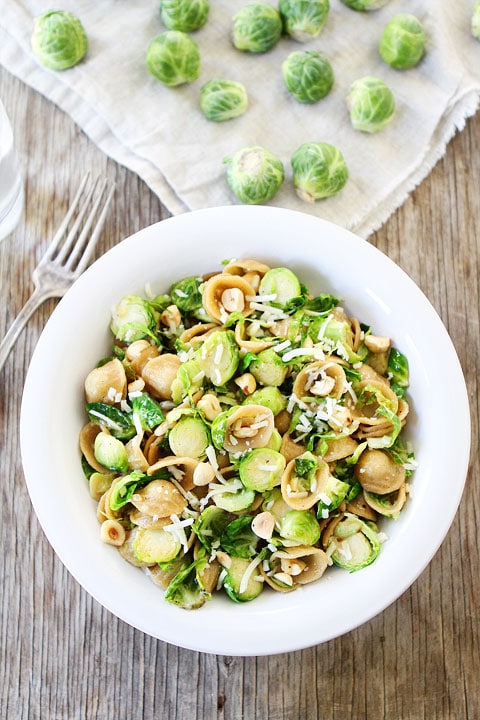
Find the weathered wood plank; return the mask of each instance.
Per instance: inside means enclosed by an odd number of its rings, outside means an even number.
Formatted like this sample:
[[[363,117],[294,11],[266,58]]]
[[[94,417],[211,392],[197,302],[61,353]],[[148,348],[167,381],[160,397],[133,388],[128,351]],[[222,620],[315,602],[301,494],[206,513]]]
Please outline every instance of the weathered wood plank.
[[[150,638],[113,617],[84,592],[56,558],[33,514],[22,474],[18,434],[21,394],[27,367],[36,341],[56,302],[47,303],[30,322],[2,373],[0,400],[0,443],[2,504],[0,582],[0,717],[10,720],[109,720],[114,717],[183,720],[218,719],[223,720],[303,720],[307,718],[389,720],[475,720],[480,717],[480,572],[478,530],[480,509],[479,424],[480,326],[479,322],[480,190],[480,113],[455,137],[433,172],[370,241],[401,265],[426,294],[449,329],[465,373],[472,410],[472,453],[469,476],[460,509],[445,542],[413,586],[379,616],[344,636],[323,645],[290,654],[255,658],[217,657],[180,649]],[[0,331],[2,335],[29,295],[32,269],[69,203],[69,195],[87,168],[106,174],[116,182],[116,194],[99,253],[139,229],[168,215],[159,202],[136,176],[106,158],[62,112],[1,69],[0,93],[15,124],[19,151],[26,178],[27,204],[26,224],[0,246]],[[438,448],[448,441],[448,411],[445,407],[445,433]],[[328,618],[312,618],[312,622],[328,622]]]

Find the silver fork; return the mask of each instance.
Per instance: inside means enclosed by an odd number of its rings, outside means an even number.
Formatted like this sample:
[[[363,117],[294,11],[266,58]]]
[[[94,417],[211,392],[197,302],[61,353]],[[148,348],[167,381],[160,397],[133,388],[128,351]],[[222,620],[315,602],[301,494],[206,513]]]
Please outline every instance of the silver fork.
[[[63,296],[88,265],[105,220],[109,204],[113,196],[114,188],[108,180],[99,178],[92,181],[89,172],[83,179],[74,199],[48,248],[33,272],[34,291],[10,327],[0,345],[0,372],[20,333],[34,312],[49,298]]]

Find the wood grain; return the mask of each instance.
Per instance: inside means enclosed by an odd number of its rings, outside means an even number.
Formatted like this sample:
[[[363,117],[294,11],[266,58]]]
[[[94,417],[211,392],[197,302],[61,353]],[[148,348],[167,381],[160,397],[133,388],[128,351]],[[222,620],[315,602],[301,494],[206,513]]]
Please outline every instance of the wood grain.
[[[447,326],[465,372],[472,413],[472,453],[467,483],[459,511],[444,543],[420,577],[392,606],[366,624],[335,640],[297,653],[253,658],[218,657],[176,648],[147,636],[113,617],[80,588],[53,553],[32,510],[22,472],[18,432],[22,387],[34,346],[56,302],[47,302],[29,323],[2,373],[0,395],[1,541],[0,717],[9,720],[110,720],[114,718],[190,720],[299,720],[315,718],[330,720],[478,720],[480,716],[480,584],[478,532],[480,508],[478,435],[480,355],[479,299],[480,183],[480,113],[450,142],[445,156],[430,175],[370,241],[399,264],[422,288]],[[168,215],[159,201],[135,175],[106,158],[62,111],[0,69],[0,94],[13,121],[26,185],[26,214],[17,231],[0,245],[0,332],[2,336],[31,291],[31,272],[86,169],[105,174],[116,182],[116,194],[99,249],[101,253],[129,234]],[[448,410],[442,444],[448,442]]]

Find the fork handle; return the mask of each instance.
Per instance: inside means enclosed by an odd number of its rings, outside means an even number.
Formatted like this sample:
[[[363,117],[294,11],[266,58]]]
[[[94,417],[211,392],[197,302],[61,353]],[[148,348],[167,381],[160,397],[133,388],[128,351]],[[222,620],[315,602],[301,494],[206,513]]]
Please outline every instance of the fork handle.
[[[16,341],[20,333],[32,315],[43,303],[47,299],[52,296],[50,292],[41,291],[36,288],[23,307],[9,328],[0,345],[0,373],[6,360]]]

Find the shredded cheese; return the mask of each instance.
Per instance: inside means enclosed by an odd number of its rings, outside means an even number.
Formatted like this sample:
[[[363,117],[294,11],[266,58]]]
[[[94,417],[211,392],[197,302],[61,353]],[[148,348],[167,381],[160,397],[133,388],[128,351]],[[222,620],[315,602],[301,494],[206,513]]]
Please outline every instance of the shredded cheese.
[[[243,594],[246,590],[251,576],[253,572],[260,563],[261,561],[260,557],[258,557],[253,559],[247,567],[242,577],[239,588],[239,594]]]

